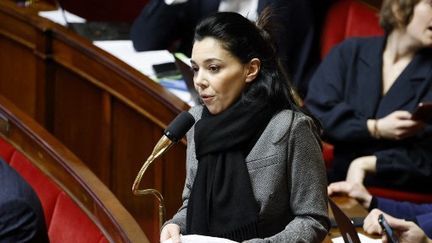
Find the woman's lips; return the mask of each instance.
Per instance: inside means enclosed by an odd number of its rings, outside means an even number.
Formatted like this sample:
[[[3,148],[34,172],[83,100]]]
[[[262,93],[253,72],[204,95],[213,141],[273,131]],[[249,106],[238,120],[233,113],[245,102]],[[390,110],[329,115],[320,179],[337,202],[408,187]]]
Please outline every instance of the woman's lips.
[[[201,99],[205,102],[207,102],[211,100],[214,96],[210,95],[200,95]]]

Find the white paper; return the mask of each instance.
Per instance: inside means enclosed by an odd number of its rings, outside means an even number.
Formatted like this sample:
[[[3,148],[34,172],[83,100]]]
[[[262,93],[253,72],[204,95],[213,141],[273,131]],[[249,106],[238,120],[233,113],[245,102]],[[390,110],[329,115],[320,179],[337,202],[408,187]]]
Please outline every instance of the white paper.
[[[374,239],[367,236],[363,234],[359,233],[358,234],[361,243],[382,243],[382,240],[380,239]],[[343,237],[341,236],[339,237],[333,238],[332,241],[334,243],[344,243]]]
[[[38,12],[38,15],[42,17],[46,18],[52,21],[61,25],[66,26],[68,22],[69,23],[85,23],[86,21],[85,19],[80,17],[65,10],[64,9],[64,13],[61,9],[56,9],[58,10],[48,11],[42,11]]]
[[[115,40],[111,41],[94,41],[93,44],[104,50],[141,72],[152,79],[156,81],[156,76],[154,71],[151,65],[170,62],[174,62],[174,57],[169,51],[165,50],[147,51],[141,52],[137,52],[133,47],[132,40]]]
[[[93,44],[104,50],[114,56],[126,63],[147,76],[153,80],[157,80],[156,75],[151,65],[171,62],[175,62],[173,54],[166,50],[147,51],[141,52],[137,52],[133,47],[132,40],[114,40],[112,41],[94,41]],[[174,89],[167,89],[170,91],[182,100],[192,106],[196,105],[195,104],[190,93],[186,91],[182,91]]]
[[[189,0],[165,0],[165,2],[167,5],[176,4],[184,3],[188,1]]]
[[[237,242],[228,239],[222,238],[213,237],[200,235],[181,235],[180,238],[181,242],[184,243],[228,243],[235,243]],[[172,243],[172,241],[173,240],[169,239],[162,242],[163,243]]]

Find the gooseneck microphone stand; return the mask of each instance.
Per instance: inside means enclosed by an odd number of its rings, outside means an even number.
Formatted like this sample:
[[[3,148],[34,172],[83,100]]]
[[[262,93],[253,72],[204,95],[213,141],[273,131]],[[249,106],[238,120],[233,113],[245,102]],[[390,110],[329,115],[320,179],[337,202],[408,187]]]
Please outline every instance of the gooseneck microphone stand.
[[[164,136],[156,145],[152,153],[144,163],[136,177],[132,187],[132,191],[134,195],[146,195],[151,194],[155,196],[158,200],[159,204],[158,208],[159,210],[159,229],[161,229],[162,225],[165,220],[165,208],[164,201],[163,197],[161,193],[155,189],[138,189],[140,183],[145,172],[151,163],[157,158],[170,148],[174,144],[168,137]]]
[[[159,228],[160,230],[165,220],[165,208],[164,201],[163,197],[161,193],[155,189],[139,189],[139,185],[145,172],[152,162],[157,158],[163,154],[184,136],[189,129],[194,125],[195,121],[194,117],[188,112],[184,111],[177,116],[168,126],[164,132],[164,134],[155,146],[151,154],[145,162],[136,177],[132,187],[132,191],[134,195],[146,195],[150,194],[155,196],[158,200],[159,204]]]

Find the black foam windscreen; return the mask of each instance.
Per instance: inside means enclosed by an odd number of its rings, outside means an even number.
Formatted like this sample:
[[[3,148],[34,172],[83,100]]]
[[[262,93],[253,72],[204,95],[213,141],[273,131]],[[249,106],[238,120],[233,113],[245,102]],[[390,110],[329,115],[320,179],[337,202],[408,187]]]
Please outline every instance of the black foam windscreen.
[[[178,115],[168,126],[165,130],[164,133],[171,141],[176,142],[182,138],[189,130],[193,125],[194,125],[195,121],[194,117],[188,112],[184,111]]]

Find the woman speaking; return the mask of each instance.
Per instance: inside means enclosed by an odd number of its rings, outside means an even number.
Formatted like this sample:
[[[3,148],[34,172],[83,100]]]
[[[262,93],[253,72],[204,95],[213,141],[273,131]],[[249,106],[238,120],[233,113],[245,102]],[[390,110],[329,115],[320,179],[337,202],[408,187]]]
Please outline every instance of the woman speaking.
[[[161,241],[171,238],[175,242],[180,242],[179,234],[197,234],[227,238],[235,241],[258,242],[321,242],[326,235],[329,225],[327,210],[326,177],[317,127],[313,119],[301,112],[295,101],[289,82],[277,59],[277,50],[271,39],[269,27],[271,17],[266,10],[256,25],[237,13],[220,12],[210,16],[200,22],[196,28],[191,59],[195,87],[200,95],[203,104],[193,107],[190,111],[198,121],[187,135],[187,173],[183,195],[183,204],[174,217],[165,224],[161,233]]]

